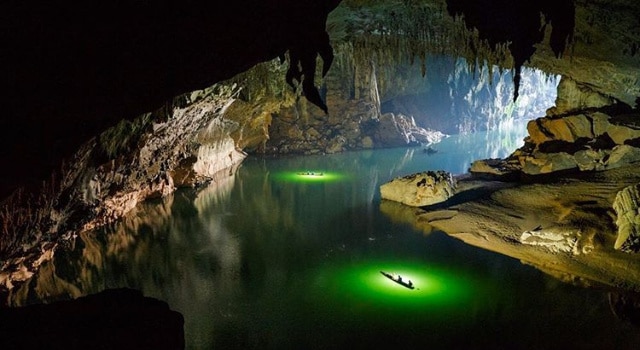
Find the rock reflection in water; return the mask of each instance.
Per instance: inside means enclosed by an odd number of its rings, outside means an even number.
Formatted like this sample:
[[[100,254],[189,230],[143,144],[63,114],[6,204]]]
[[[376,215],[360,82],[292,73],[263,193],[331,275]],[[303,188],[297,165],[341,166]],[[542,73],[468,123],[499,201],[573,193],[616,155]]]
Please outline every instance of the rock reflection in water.
[[[543,183],[518,184],[461,179],[458,184],[461,190],[447,202],[423,208],[412,208],[396,202],[382,201],[380,211],[396,222],[404,222],[424,232],[439,230],[472,245],[513,257],[559,280],[582,287],[600,288],[614,293],[623,292],[636,293],[640,291],[640,259],[635,255],[618,251],[613,248],[616,233],[611,206],[616,193],[630,183],[637,183],[638,176],[632,167],[588,175],[550,179]]]
[[[59,250],[52,263],[45,264],[34,278],[10,294],[8,304],[16,306],[45,301],[50,302],[97,293],[108,288],[126,287],[141,290],[144,295],[167,301],[172,307],[186,315],[202,315],[204,310],[195,310],[203,305],[211,306],[211,312],[231,314],[226,305],[209,305],[216,300],[225,300],[213,296],[239,292],[241,265],[238,241],[225,227],[221,219],[224,215],[224,203],[234,185],[234,176],[223,179],[196,194],[192,190],[180,191],[167,198],[142,204],[119,223],[95,232],[85,232],[77,238],[69,250]],[[213,318],[199,320],[185,319],[185,329],[205,336],[212,327]],[[208,209],[213,206],[219,207],[215,211]]]

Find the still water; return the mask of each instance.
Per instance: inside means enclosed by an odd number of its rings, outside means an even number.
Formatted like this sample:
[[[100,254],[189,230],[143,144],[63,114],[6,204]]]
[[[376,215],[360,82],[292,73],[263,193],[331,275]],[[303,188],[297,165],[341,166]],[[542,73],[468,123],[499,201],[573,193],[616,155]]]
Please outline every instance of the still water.
[[[234,175],[202,191],[183,190],[166,199],[143,204],[119,224],[79,237],[73,249],[56,254],[54,278],[58,294],[90,294],[107,288],[128,287],[141,290],[144,295],[163,300],[185,317],[185,337],[189,349],[341,349],[393,347],[417,349],[487,348],[574,349],[632,348],[639,343],[638,330],[616,318],[610,308],[606,291],[579,288],[561,282],[511,258],[469,246],[441,232],[424,233],[397,222],[380,212],[379,185],[397,176],[425,170],[443,170],[463,174],[475,158],[503,157],[520,145],[523,135],[504,130],[464,136],[451,136],[433,147],[439,151],[430,155],[417,148],[352,152],[334,155],[271,158],[249,157]],[[380,271],[394,272],[411,279],[417,289],[409,290],[381,276]],[[299,172],[322,172],[323,176],[298,176]]]

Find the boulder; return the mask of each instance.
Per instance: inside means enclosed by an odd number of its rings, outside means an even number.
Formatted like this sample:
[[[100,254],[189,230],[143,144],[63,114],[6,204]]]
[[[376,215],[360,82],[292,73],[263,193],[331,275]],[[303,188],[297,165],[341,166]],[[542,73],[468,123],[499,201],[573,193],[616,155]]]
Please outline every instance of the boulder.
[[[615,144],[620,145],[625,144],[625,142],[631,140],[635,139],[640,138],[640,131],[637,127],[633,127],[626,125],[620,125],[610,124],[607,130],[607,133]]]
[[[614,103],[613,99],[598,92],[586,85],[578,82],[566,76],[563,76],[558,86],[557,91],[556,105],[551,112],[558,115],[577,110],[582,110],[588,108],[597,108],[610,105]]]
[[[483,176],[491,178],[502,178],[511,175],[520,169],[518,167],[508,160],[499,159],[495,158],[490,158],[492,159],[477,160],[472,163],[469,172],[475,175]]]
[[[530,121],[527,125],[528,133],[524,146],[514,152],[502,163],[492,160],[475,161],[470,172],[495,176],[502,175],[502,169],[509,159],[517,160],[519,164],[514,164],[512,172],[520,171],[530,175],[546,174],[558,171],[576,169],[580,171],[600,171],[627,166],[640,161],[640,126],[637,113],[631,113],[615,106],[609,106],[609,109],[583,111],[573,115],[553,115]]]
[[[611,169],[616,168],[627,166],[634,163],[640,162],[640,148],[635,147],[627,145],[620,145],[614,147],[611,151],[611,153],[607,160],[606,165],[605,163],[607,169]]]
[[[546,174],[558,171],[577,168],[577,163],[573,156],[565,152],[551,153],[535,152],[532,154],[519,157],[520,164],[523,172],[530,175]]]
[[[618,120],[618,118],[610,116],[601,112],[595,112],[591,111],[583,114],[569,115],[561,117],[546,117],[535,119],[527,123],[528,137],[528,141],[535,145],[540,145],[552,141],[562,141],[570,143],[574,143],[581,140],[592,140],[606,135],[614,144],[621,145],[631,140],[640,138],[640,127],[634,123],[625,123]]]
[[[640,191],[640,183],[626,187],[617,193],[613,204],[613,208],[617,214],[616,225],[618,229],[617,237],[613,248],[628,252],[636,252],[640,251],[640,209],[638,204],[640,200],[639,189]]]
[[[609,159],[610,154],[610,150],[604,150],[587,149],[576,152],[574,155],[574,158],[580,171],[598,171],[605,170],[605,163],[607,159]]]
[[[381,198],[402,203],[411,206],[425,206],[443,202],[452,197],[455,193],[456,183],[453,177],[450,173],[443,171],[428,171],[397,178],[380,186]]]
[[[592,126],[592,121],[583,114],[579,114],[560,118],[553,118],[545,117],[530,121],[527,125],[527,129],[529,134],[529,138],[531,142],[538,145],[548,141],[559,141],[574,142],[580,138],[594,138]]]

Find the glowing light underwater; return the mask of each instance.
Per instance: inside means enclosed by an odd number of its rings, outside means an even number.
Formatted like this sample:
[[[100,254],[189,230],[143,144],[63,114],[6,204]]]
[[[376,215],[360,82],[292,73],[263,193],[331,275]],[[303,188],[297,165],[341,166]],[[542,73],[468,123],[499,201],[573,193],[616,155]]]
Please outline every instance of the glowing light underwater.
[[[336,172],[331,172],[315,170],[302,170],[300,171],[292,171],[280,172],[275,174],[275,179],[282,181],[289,182],[309,183],[320,182],[333,182],[342,180],[346,178],[345,174],[341,174]]]
[[[389,262],[383,263],[374,261],[364,264],[339,266],[325,270],[317,277],[321,284],[318,288],[322,289],[325,296],[332,299],[339,299],[346,304],[366,304],[368,309],[375,312],[375,309],[390,309],[408,311],[414,310],[453,309],[463,310],[478,301],[477,297],[485,294],[486,290],[479,281],[464,273],[446,269],[441,267],[425,265],[424,263]],[[380,271],[401,275],[404,280],[411,280],[416,289],[409,289],[385,277]]]

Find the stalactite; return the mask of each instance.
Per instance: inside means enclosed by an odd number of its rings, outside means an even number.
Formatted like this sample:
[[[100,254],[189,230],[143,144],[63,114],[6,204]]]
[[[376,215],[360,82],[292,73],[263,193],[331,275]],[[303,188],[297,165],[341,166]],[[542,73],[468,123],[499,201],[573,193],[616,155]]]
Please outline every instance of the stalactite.
[[[376,65],[374,60],[371,60],[370,64],[371,64],[370,88],[370,97],[377,111],[378,116],[381,112],[381,107],[380,98],[377,81],[378,81],[376,74]]]
[[[513,67],[513,61],[507,44],[497,44],[492,48],[486,40],[481,40],[478,31],[468,29],[462,17],[458,16],[453,17],[445,16],[442,6],[438,7],[413,2],[391,3],[387,8],[378,11],[387,15],[378,15],[371,12],[359,12],[359,21],[351,24],[354,32],[353,39],[360,44],[354,45],[356,61],[361,61],[363,56],[370,57],[375,53],[381,66],[392,62],[399,63],[405,60],[412,64],[417,61],[425,68],[424,56],[431,53],[438,53],[464,57],[474,66],[476,61],[482,62],[486,61],[491,67],[498,66],[509,68]]]

